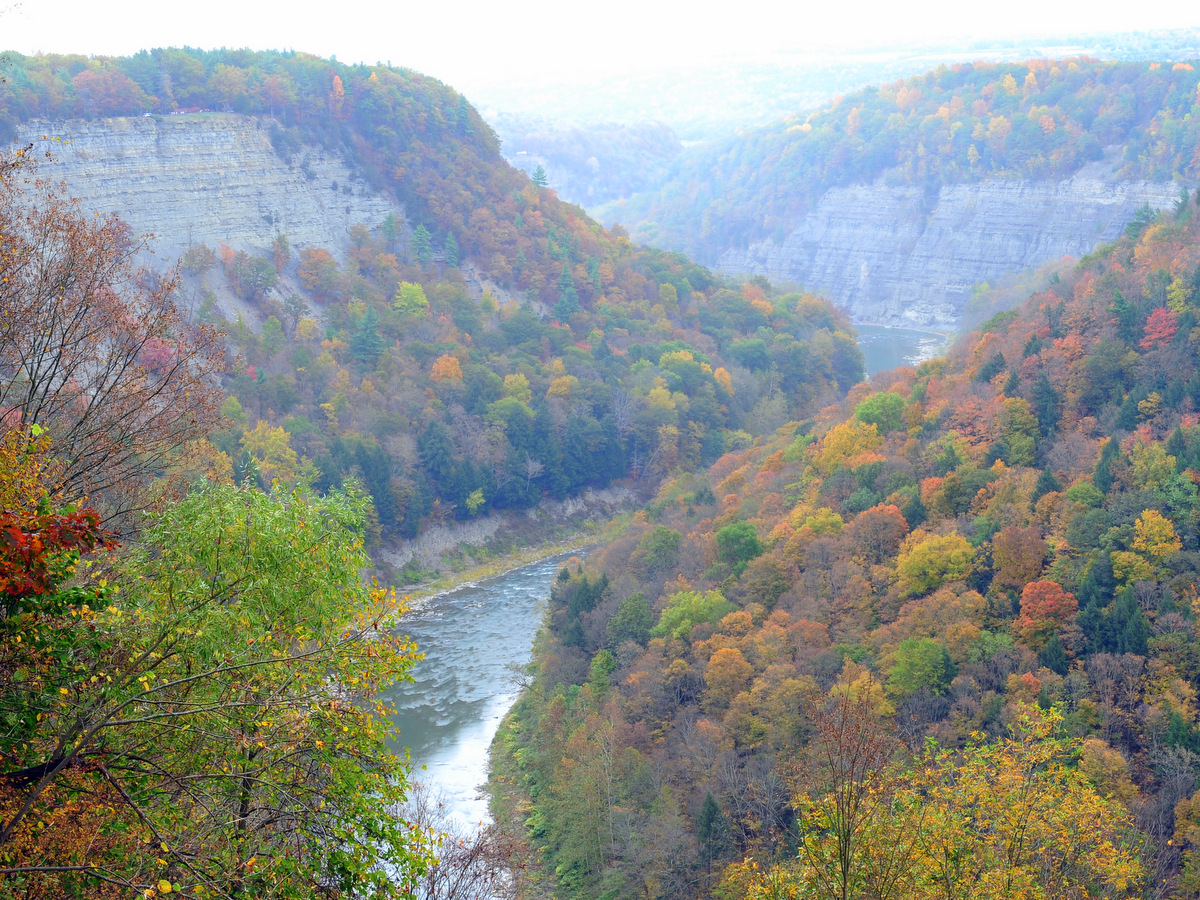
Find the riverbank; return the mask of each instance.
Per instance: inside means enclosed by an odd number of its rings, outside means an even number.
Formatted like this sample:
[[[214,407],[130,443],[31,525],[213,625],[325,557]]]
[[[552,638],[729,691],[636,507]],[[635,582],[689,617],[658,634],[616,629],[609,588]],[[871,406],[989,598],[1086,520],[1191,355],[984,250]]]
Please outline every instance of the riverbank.
[[[528,510],[493,514],[461,522],[450,522],[430,527],[415,539],[380,548],[373,553],[381,580],[412,596],[442,590],[472,579],[486,577],[557,552],[576,544],[604,539],[608,525],[640,507],[643,499],[629,487],[611,487],[601,490],[586,490],[582,494],[559,501],[549,499]]]
[[[543,541],[492,554],[485,548],[472,548],[473,556],[460,567],[405,587],[403,591],[410,603],[431,598],[483,580],[501,575],[513,569],[572,551],[581,551],[610,541],[628,524],[634,513],[630,511],[614,515],[601,522],[588,521],[583,528],[572,529],[546,536]]]

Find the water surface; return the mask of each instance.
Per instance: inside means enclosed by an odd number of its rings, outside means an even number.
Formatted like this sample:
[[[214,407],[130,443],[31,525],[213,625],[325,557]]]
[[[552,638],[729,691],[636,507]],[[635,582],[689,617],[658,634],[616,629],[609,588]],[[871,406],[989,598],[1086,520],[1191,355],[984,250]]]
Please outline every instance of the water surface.
[[[518,697],[511,666],[523,666],[530,661],[533,640],[543,619],[553,578],[570,552],[513,569],[502,575],[419,601],[397,630],[416,641],[425,658],[413,668],[414,682],[392,686],[384,695],[397,707],[393,721],[400,727],[400,744],[410,749],[414,781],[428,785],[433,792],[444,796],[450,813],[464,826],[488,820],[488,809],[482,787],[487,777],[488,749],[501,720]]]
[[[935,358],[945,352],[948,344],[947,336],[940,333],[872,325],[856,325],[859,346],[864,355],[866,372],[868,379],[879,372],[902,366],[916,366],[927,360]]]

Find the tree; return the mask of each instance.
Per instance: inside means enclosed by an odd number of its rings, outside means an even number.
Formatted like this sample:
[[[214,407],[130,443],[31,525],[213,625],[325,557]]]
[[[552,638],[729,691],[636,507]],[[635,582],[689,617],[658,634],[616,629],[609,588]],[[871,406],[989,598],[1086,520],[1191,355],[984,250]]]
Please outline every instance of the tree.
[[[1020,604],[1020,615],[1014,623],[1014,629],[1028,646],[1036,650],[1044,649],[1051,635],[1073,620],[1078,609],[1078,603],[1073,593],[1064,591],[1061,585],[1052,581],[1036,581],[1026,585],[1022,592]]]
[[[564,263],[558,282],[559,299],[554,307],[554,313],[557,319],[564,322],[580,309],[578,298],[573,276],[567,263]]]
[[[1022,590],[1028,583],[1035,581],[1041,574],[1048,550],[1039,529],[1035,526],[1024,528],[1014,525],[1001,529],[993,539],[993,568],[995,572],[994,581],[1000,587]]]
[[[622,601],[616,613],[609,621],[606,627],[608,646],[615,649],[628,640],[644,645],[650,636],[650,631],[654,624],[652,611],[644,593],[636,592]]]
[[[430,375],[430,379],[435,382],[449,382],[453,384],[461,384],[463,377],[460,361],[448,353],[437,358],[434,363]]]
[[[385,627],[401,609],[393,593],[365,588],[359,573],[370,565],[359,538],[369,500],[356,490],[327,498],[209,485],[166,509],[114,571],[119,594],[93,582],[59,593],[60,609],[32,608],[5,620],[0,631],[6,656],[17,646],[26,654],[23,677],[0,679],[0,715],[19,726],[0,735],[0,848],[8,875],[25,873],[35,896],[57,887],[95,897],[105,883],[123,887],[122,895],[176,892],[188,896],[309,896],[316,883],[342,895],[401,896],[428,864],[423,840],[388,808],[405,796],[406,766],[386,748],[387,719],[372,697],[411,670],[414,648]],[[92,847],[77,863],[37,836],[64,806],[76,810],[77,844]]]
[[[763,552],[763,547],[757,536],[754,526],[747,522],[736,522],[718,530],[716,537],[717,548],[720,559],[732,566],[744,565]]]
[[[393,300],[393,307],[399,314],[402,319],[414,319],[423,317],[427,314],[429,304],[423,287],[419,284],[407,282],[401,282],[397,288]]]
[[[327,250],[320,248],[305,248],[300,251],[297,272],[302,284],[308,290],[326,297],[331,297],[337,294],[340,273],[338,264]]]
[[[254,429],[246,431],[241,437],[240,442],[245,451],[252,457],[267,486],[277,479],[285,485],[292,486],[299,478],[310,477],[314,474],[312,464],[306,459],[302,460],[291,446],[289,433],[282,427],[272,425],[260,419]]]
[[[1159,307],[1152,312],[1145,325],[1144,336],[1138,345],[1143,349],[1148,350],[1158,346],[1169,344],[1178,330],[1177,314],[1168,307]]]
[[[850,533],[858,549],[869,563],[878,564],[893,556],[908,531],[908,524],[899,508],[890,504],[879,504],[857,515],[850,527]]]
[[[543,166],[539,163],[535,168],[530,177],[533,184],[539,188],[546,188],[548,185],[548,179],[547,174]]]
[[[929,535],[919,531],[910,535],[905,541],[896,563],[896,582],[902,596],[909,597],[927,594],[949,581],[962,579],[968,573],[976,552],[965,539],[956,533],[945,535]]]
[[[447,232],[443,245],[444,254],[446,265],[450,267],[458,267],[460,261],[458,244],[452,232]]]
[[[224,355],[217,332],[186,322],[173,301],[178,282],[174,276],[159,278],[134,268],[134,260],[146,243],[129,239],[127,228],[115,217],[88,217],[76,205],[39,183],[27,194],[15,179],[0,180],[0,382],[0,406],[25,426],[40,425],[64,457],[52,491],[75,503],[88,498],[106,519],[131,511],[146,502],[143,490],[149,477],[162,470],[170,458],[214,426],[219,393],[211,378],[224,369]]]
[[[360,362],[367,365],[373,365],[387,345],[379,333],[377,327],[379,319],[378,315],[373,307],[368,307],[350,340],[350,352],[353,357]]]
[[[938,898],[942,900],[1143,896],[1146,876],[1131,818],[1118,802],[1103,799],[1084,773],[1071,764],[1081,742],[1060,737],[1061,714],[1021,705],[1009,737],[990,743],[973,743],[960,753],[941,751],[933,744],[908,767],[897,763],[880,728],[866,708],[817,722],[819,738],[815,745],[827,788],[800,794],[795,801],[803,838],[795,863],[764,870],[743,864],[731,869],[726,878],[745,886],[738,895],[758,900],[804,897],[855,898]]]
[[[688,634],[695,625],[704,623],[715,624],[735,608],[720,592],[715,590],[703,593],[692,591],[681,591],[670,596],[657,624],[650,631],[651,636],[666,636],[682,637]]]
[[[410,240],[410,246],[419,263],[424,267],[432,261],[433,256],[432,241],[430,233],[423,224],[418,224],[414,230]]]
[[[812,761],[809,789],[794,799],[801,830],[799,883],[816,896],[848,900],[862,896],[886,898],[902,896],[908,878],[921,818],[920,807],[907,804],[900,779],[889,771],[897,748],[871,708],[869,690],[856,697],[847,690],[811,712],[817,732],[811,751]],[[895,805],[906,807],[914,826],[905,834],[889,828],[894,814],[904,814]]]
[[[899,430],[904,426],[904,415],[907,405],[905,399],[897,393],[881,392],[873,395],[860,403],[854,410],[855,417],[864,424],[875,424],[880,435]]]
[[[919,693],[926,693],[936,696],[943,694],[954,674],[954,668],[947,653],[940,643],[933,639],[912,637],[904,640],[894,652],[887,685],[890,692],[901,697]]]

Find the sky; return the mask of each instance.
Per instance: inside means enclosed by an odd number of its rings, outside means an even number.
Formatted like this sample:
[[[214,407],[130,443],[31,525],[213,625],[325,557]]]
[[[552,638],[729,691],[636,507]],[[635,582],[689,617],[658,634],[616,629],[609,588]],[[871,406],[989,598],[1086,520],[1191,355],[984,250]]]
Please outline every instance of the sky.
[[[974,0],[861,0],[841,3],[824,0],[692,0],[599,0],[550,4],[506,3],[489,0],[363,0],[353,3],[265,0],[206,0],[202,3],[172,3],[167,0],[0,0],[0,50],[119,55],[159,46],[241,47],[306,51],[352,63],[393,62],[432,75],[462,90],[490,82],[513,82],[545,76],[548,70],[566,81],[597,82],[606,76],[693,66],[712,56],[749,59],[763,54],[809,50],[831,51],[919,43],[1020,37],[1035,34],[1146,30],[1200,26],[1200,4],[1178,0],[1133,4],[1125,0],[1002,0],[993,3]]]

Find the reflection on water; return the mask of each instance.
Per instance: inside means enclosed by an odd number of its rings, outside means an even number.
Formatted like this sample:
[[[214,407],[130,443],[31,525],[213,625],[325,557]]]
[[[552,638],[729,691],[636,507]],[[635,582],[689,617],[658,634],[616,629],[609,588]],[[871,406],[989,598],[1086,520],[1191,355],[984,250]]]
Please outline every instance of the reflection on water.
[[[487,820],[487,804],[481,790],[487,775],[487,752],[500,722],[518,696],[509,666],[524,666],[530,659],[533,640],[542,621],[554,576],[568,553],[512,570],[502,575],[425,600],[404,618],[398,630],[414,639],[425,658],[413,668],[414,682],[395,685],[384,694],[398,709],[393,719],[400,729],[400,744],[410,749],[414,781],[427,784],[434,793],[444,794],[450,812],[464,825]]]
[[[935,358],[946,351],[948,338],[942,334],[871,325],[856,325],[859,346],[864,355],[866,372],[868,379],[879,372],[902,366],[916,366],[927,360]]]

